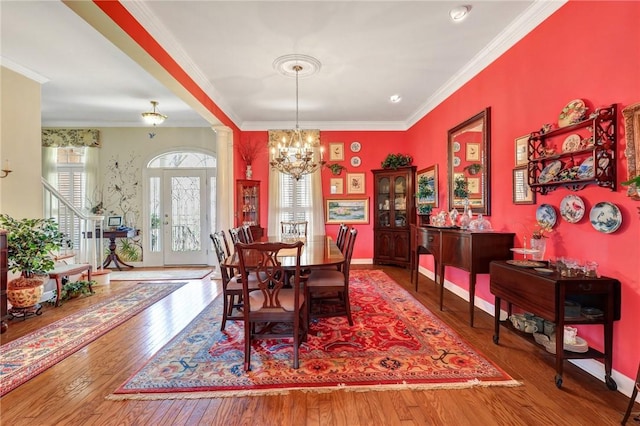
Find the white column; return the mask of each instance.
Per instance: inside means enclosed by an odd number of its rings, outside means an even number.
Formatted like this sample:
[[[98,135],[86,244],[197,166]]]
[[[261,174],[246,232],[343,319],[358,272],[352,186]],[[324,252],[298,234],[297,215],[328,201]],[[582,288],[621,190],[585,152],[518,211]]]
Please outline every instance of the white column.
[[[233,155],[234,151],[233,146],[233,132],[228,126],[211,126],[216,133],[217,176],[216,177],[217,186],[216,195],[216,227],[215,231],[224,230],[226,234],[230,228],[234,226],[234,189],[233,168],[234,160]],[[214,273],[214,278],[220,278],[220,273],[218,268]]]

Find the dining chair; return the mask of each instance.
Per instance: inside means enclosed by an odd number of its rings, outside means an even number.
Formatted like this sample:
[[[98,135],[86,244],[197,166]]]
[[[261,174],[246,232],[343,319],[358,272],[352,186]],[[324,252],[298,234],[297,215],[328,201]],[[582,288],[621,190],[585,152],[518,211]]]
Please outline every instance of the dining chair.
[[[349,325],[353,326],[353,321],[351,313],[349,295],[349,278],[350,266],[358,230],[353,227],[349,233],[345,251],[345,259],[340,270],[330,269],[313,269],[306,280],[305,291],[305,297],[308,311],[307,316],[311,319],[326,317],[341,316],[346,316],[348,320]],[[316,311],[313,307],[317,307]]]
[[[307,237],[308,221],[281,221],[281,234],[283,239],[290,238],[296,238]]]
[[[242,312],[243,306],[243,288],[240,277],[235,274],[234,268],[224,266],[224,259],[230,255],[225,235],[223,230],[210,234],[219,265],[222,282],[223,298],[223,309],[221,325],[221,331],[224,331],[228,320],[240,321],[244,320],[244,316]],[[249,280],[249,287],[252,291],[257,289],[257,283],[253,280]],[[234,308],[237,312],[234,316]]]
[[[238,243],[236,249],[238,254],[240,274],[243,283],[254,280],[259,290],[251,291],[250,285],[243,285],[245,346],[245,358],[244,365],[245,371],[251,371],[251,347],[254,340],[263,339],[293,338],[293,368],[299,368],[299,346],[306,338],[308,320],[304,294],[302,288],[300,258],[303,242],[299,241],[293,243],[274,242]],[[278,258],[280,250],[286,250],[293,256],[291,251],[295,252],[295,267],[286,271]],[[273,327],[279,323],[289,323],[292,327]],[[284,288],[290,275],[292,288]]]
[[[336,240],[336,244],[340,251],[344,253],[344,250],[345,242],[349,227],[345,224],[344,223],[340,224]]]
[[[241,228],[244,235],[244,239],[246,243],[251,243],[255,242],[251,229],[250,225],[243,225]]]
[[[229,230],[229,234],[232,241],[232,244],[235,246],[238,242],[242,242],[246,243],[244,233],[241,227],[236,227],[238,228],[230,228]]]

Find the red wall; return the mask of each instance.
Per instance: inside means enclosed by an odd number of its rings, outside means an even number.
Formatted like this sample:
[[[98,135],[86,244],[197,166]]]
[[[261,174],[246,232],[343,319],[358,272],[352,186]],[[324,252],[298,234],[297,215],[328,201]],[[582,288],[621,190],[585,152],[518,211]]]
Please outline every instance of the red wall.
[[[569,2],[522,40],[421,120],[408,131],[408,140],[414,147],[415,163],[420,169],[436,163],[440,165],[440,206],[446,206],[446,131],[487,107],[491,107],[492,224],[494,229],[515,232],[520,246],[526,227],[530,230],[535,220],[536,207],[543,203],[552,204],[557,210],[562,198],[573,192],[563,188],[544,196],[537,194],[537,205],[513,205],[512,200],[512,170],[515,163],[514,140],[541,127],[545,123],[557,123],[559,111],[572,99],[581,98],[592,109],[616,103],[619,110],[640,100],[640,2]],[[560,218],[547,244],[547,258],[563,256],[598,262],[600,273],[619,279],[622,284],[622,318],[615,326],[614,351],[614,368],[629,377],[634,377],[640,351],[637,327],[640,322],[640,220],[636,208],[640,205],[625,196],[626,188],[621,186],[615,192],[592,185],[574,194],[583,198],[587,211],[599,201],[614,202],[622,212],[623,224],[614,234],[602,234],[595,230],[586,217],[576,224],[571,224]],[[627,180],[623,118],[619,113],[617,156],[618,182]],[[601,349],[603,343],[601,327],[582,327],[579,334],[586,337],[591,345]],[[449,267],[445,278],[467,289],[468,274]],[[488,289],[488,276],[480,276],[476,294],[488,301],[494,300]],[[431,260],[424,256],[420,263],[432,270]],[[423,141],[430,141],[426,148]]]
[[[571,1],[422,119],[406,132],[338,131],[321,131],[321,139],[326,148],[329,142],[345,142],[345,172],[365,172],[367,196],[372,199],[372,169],[378,168],[388,153],[411,154],[418,169],[439,164],[439,206],[447,209],[447,131],[487,107],[491,107],[491,190],[492,226],[497,230],[517,233],[517,244],[521,246],[526,227],[530,231],[534,223],[536,207],[545,202],[558,208],[562,198],[572,192],[566,189],[559,189],[546,196],[537,195],[537,205],[513,205],[512,200],[512,170],[515,164],[514,139],[538,129],[545,123],[556,123],[561,109],[572,99],[581,98],[592,109],[616,103],[619,110],[640,100],[640,2],[581,2]],[[583,198],[587,210],[600,201],[614,202],[622,211],[623,225],[613,234],[598,233],[585,218],[573,225],[559,218],[547,245],[547,258],[563,256],[598,262],[600,274],[618,278],[622,284],[622,319],[615,324],[613,368],[630,378],[635,375],[640,349],[637,328],[640,321],[640,219],[636,210],[640,204],[626,197],[626,187],[619,187],[615,192],[592,185],[575,194]],[[372,223],[357,226],[360,231],[354,259],[371,259],[373,255]],[[620,113],[617,152],[618,182],[627,179],[623,118]],[[579,334],[586,337],[591,345],[601,350],[603,342],[601,326],[581,327]],[[468,273],[447,267],[446,279],[467,290]],[[488,289],[488,274],[478,277],[477,296],[492,304],[493,298]],[[254,178],[268,182],[267,152],[262,167],[254,166]],[[324,192],[328,194],[331,171],[322,171]],[[352,141],[360,141],[363,147],[358,154],[351,153],[349,146]],[[353,154],[361,157],[363,164],[355,169],[349,163]],[[421,265],[433,270],[430,256],[421,256]],[[266,224],[266,197],[263,196],[262,221]],[[337,226],[327,225],[327,235],[336,234]],[[243,132],[243,136],[262,134],[266,142],[266,132]]]

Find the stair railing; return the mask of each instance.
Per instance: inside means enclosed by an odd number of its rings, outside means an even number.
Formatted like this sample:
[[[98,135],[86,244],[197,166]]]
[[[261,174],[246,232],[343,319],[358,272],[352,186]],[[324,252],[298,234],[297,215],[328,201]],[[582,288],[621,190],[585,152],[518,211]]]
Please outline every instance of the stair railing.
[[[94,271],[102,269],[104,216],[87,214],[73,205],[56,189],[46,179],[42,178],[44,218],[53,218],[57,221],[60,231],[67,235],[72,242],[72,249],[61,249],[59,255],[63,256],[70,251],[74,252],[79,262],[91,264]]]

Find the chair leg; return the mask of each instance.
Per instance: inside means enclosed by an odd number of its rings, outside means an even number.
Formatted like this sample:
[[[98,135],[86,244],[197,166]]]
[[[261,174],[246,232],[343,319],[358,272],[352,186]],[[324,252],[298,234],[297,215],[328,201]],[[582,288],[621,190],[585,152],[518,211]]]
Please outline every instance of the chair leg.
[[[251,350],[251,334],[252,324],[245,322],[244,326],[245,344],[245,357],[244,368],[246,372],[251,370],[250,362]]]
[[[625,425],[631,414],[638,392],[638,384],[636,383],[632,392],[630,399],[629,404],[625,413],[624,417],[621,422],[622,425]],[[640,369],[639,371],[639,380],[640,378]]]
[[[227,312],[229,301],[229,295],[225,294],[224,294],[223,307],[223,314],[221,324],[221,331],[224,331],[225,329],[227,318]]]
[[[343,295],[343,299],[345,306],[345,310],[347,317],[349,325],[352,326],[354,325],[351,313],[350,304],[349,292],[347,290]]]

